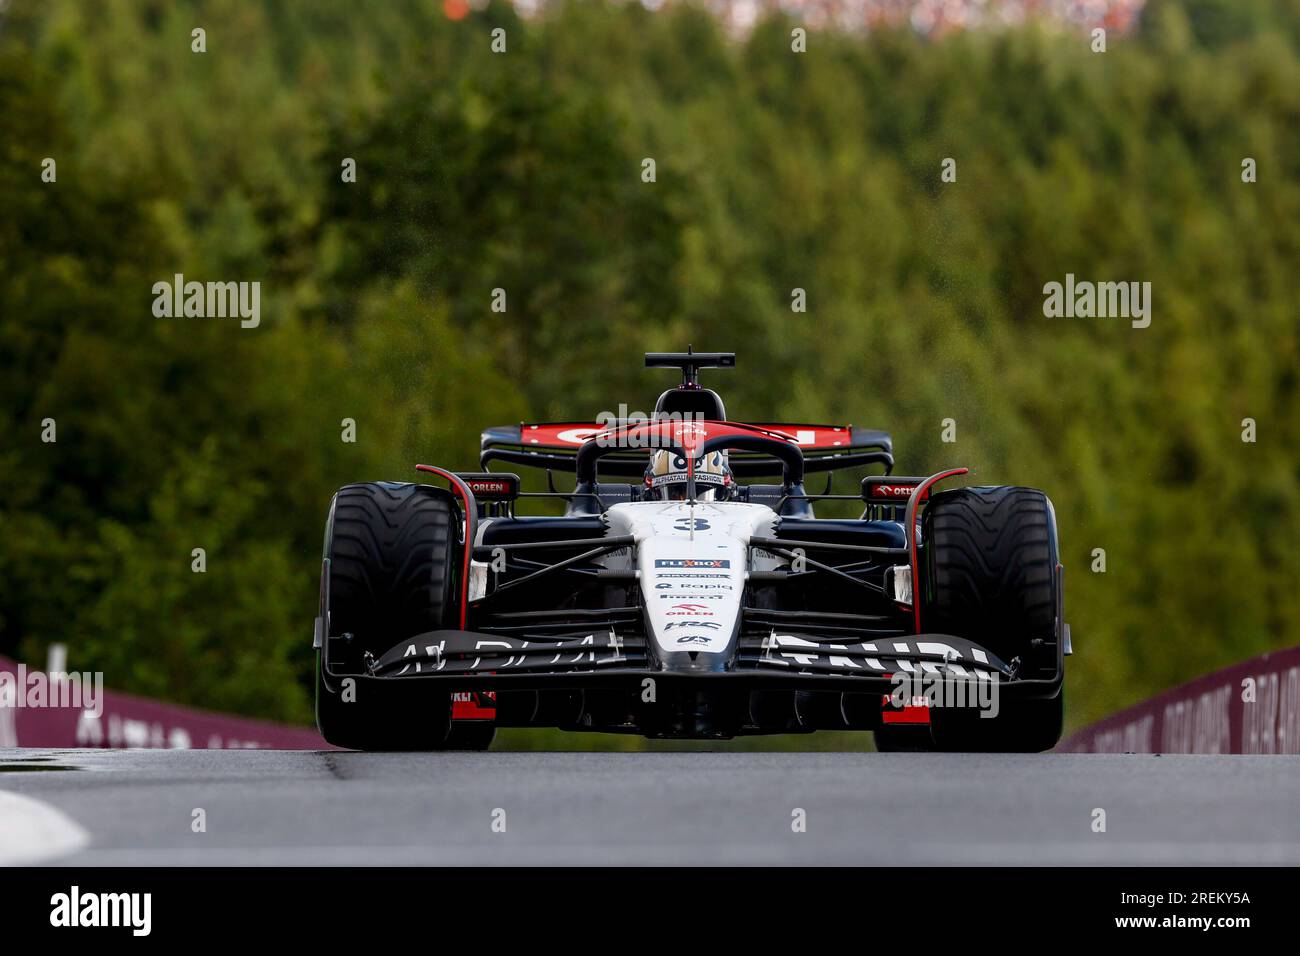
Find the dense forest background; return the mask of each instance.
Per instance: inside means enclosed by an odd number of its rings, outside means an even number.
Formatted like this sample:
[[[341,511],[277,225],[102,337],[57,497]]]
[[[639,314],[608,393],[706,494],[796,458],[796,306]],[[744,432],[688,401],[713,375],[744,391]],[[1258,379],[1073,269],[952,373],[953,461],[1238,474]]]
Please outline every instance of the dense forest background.
[[[310,648],[323,520],[333,489],[351,480],[412,477],[416,460],[474,468],[479,429],[516,420],[585,419],[620,402],[646,409],[667,379],[640,367],[644,349],[734,349],[740,369],[715,375],[734,418],[847,422],[892,430],[903,475],[966,463],[986,482],[1042,486],[1058,508],[1075,646],[1067,698],[1074,727],[1206,670],[1300,641],[1300,136],[1300,2],[1152,1],[1135,29],[1094,54],[1088,32],[1044,22],[925,38],[905,29],[810,33],[805,54],[791,52],[792,20],[774,16],[739,38],[690,5],[651,13],[634,4],[558,3],[529,21],[499,2],[453,23],[436,0],[360,2],[15,0],[0,13],[0,649],[40,663],[50,641],[67,642],[72,668],[104,670],[109,686],[195,705],[291,721],[310,721]],[[1043,317],[1043,287],[1066,277],[1152,282],[1152,323]],[[262,321],[154,318],[152,284],[178,273],[192,280],[261,281]],[[806,289],[807,313],[791,312],[792,289]],[[206,29],[207,53],[191,52],[193,28]],[[507,53],[491,52],[493,28],[506,29]],[[942,419],[956,419],[957,442],[941,442]],[[492,289],[506,289],[507,312],[491,311]],[[343,158],[356,159],[356,183],[341,181]],[[1257,442],[1242,442],[1242,419],[1257,421]],[[190,571],[196,547],[206,549],[207,573]],[[41,181],[44,158],[57,160],[57,182]],[[342,419],[356,420],[356,443],[341,441]],[[940,182],[946,157],[956,159],[957,182]],[[57,421],[57,443],[41,441],[44,419]],[[656,160],[656,182],[642,182],[642,159]],[[1257,163],[1257,182],[1241,181],[1245,157]],[[1106,549],[1106,573],[1092,571],[1094,548]]]

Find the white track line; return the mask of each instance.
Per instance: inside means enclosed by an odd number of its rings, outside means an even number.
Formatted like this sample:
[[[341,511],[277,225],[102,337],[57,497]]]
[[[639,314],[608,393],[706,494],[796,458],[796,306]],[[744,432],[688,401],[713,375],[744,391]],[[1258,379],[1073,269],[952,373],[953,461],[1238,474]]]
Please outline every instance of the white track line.
[[[89,834],[70,818],[55,808],[38,800],[10,792],[0,790],[0,866],[24,865],[42,862],[78,851],[89,843]]]

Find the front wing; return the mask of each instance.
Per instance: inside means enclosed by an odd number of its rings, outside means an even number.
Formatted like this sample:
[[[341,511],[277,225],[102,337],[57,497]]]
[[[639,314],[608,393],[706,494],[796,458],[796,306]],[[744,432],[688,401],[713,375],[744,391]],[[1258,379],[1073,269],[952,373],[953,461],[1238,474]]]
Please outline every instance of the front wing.
[[[870,640],[784,629],[766,634],[740,637],[733,669],[715,673],[660,671],[650,658],[644,636],[603,627],[562,634],[503,635],[459,630],[437,630],[404,640],[380,657],[368,661],[366,680],[425,680],[467,691],[573,689],[632,687],[647,679],[703,686],[709,682],[753,689],[792,689],[889,694],[896,685],[895,674],[902,672],[925,676],[930,682],[989,681],[997,684],[999,693],[1028,697],[1052,697],[1060,690],[1063,667],[1052,678],[1018,678],[1017,669],[971,641],[952,635],[932,634]]]

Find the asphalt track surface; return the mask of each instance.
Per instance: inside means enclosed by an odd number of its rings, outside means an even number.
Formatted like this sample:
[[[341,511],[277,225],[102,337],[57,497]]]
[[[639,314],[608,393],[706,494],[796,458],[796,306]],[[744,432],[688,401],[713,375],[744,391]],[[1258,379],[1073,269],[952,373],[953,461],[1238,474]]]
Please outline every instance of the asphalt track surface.
[[[249,751],[82,751],[0,750],[0,862],[94,865],[796,864],[905,865],[964,864],[1160,864],[1247,865],[1300,863],[1300,757],[1100,755],[932,755],[852,753],[588,753],[384,754]],[[1105,810],[1106,832],[1093,832],[1096,808]],[[196,808],[205,811],[206,833],[193,831]],[[806,831],[795,833],[796,808],[806,813]]]

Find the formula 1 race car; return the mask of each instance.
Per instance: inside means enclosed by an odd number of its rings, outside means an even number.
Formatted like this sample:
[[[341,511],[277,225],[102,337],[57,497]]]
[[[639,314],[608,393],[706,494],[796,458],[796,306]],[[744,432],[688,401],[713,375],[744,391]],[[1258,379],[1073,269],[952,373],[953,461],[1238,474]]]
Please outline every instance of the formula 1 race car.
[[[968,471],[958,467],[922,477],[896,477],[889,434],[850,426],[729,422],[720,396],[699,384],[700,368],[733,368],[735,355],[687,352],[646,354],[646,366],[680,368],[683,382],[660,395],[653,415],[593,422],[490,427],[482,435],[479,473],[415,466],[439,485],[384,481],[343,486],[328,513],[316,630],[318,725],[330,744],[364,750],[486,749],[498,727],[544,727],[674,738],[712,738],[836,729],[873,730],[881,750],[1047,750],[1062,731],[1064,657],[1070,653],[1054,511],[1044,492],[1023,487],[935,487]],[[884,469],[861,479],[860,494],[810,494],[805,476],[849,469]],[[495,462],[546,469],[550,491],[524,493],[518,475],[488,470]],[[864,510],[857,518],[816,518],[815,504],[857,500]],[[529,500],[563,514],[521,516],[515,509]],[[574,473],[573,491],[553,491],[554,472]],[[742,480],[780,475],[775,484]]]

